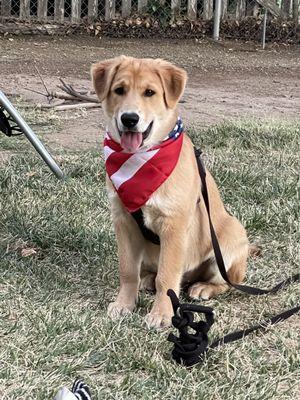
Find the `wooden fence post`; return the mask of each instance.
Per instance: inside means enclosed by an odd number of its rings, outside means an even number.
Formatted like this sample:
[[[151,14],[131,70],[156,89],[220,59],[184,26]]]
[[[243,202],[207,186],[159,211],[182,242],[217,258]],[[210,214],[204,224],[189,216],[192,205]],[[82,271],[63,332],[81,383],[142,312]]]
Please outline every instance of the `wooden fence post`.
[[[1,7],[1,15],[4,16],[11,16],[11,0],[2,0]]]
[[[258,3],[255,1],[256,2],[251,2],[247,1],[246,6],[246,16],[252,16],[257,17],[258,13],[259,7]]]
[[[296,27],[298,27],[299,21],[299,0],[293,0],[293,17],[295,24]]]
[[[204,0],[203,7],[203,18],[204,20],[208,20],[212,19],[213,13],[213,0]]]
[[[181,0],[171,0],[171,9],[172,17],[175,17],[179,15],[180,13]]]
[[[197,0],[188,0],[188,2],[187,15],[190,20],[196,20],[197,18]]]
[[[60,22],[64,22],[64,0],[55,0],[54,16],[54,20]]]
[[[138,12],[140,12],[140,13],[144,11],[145,11],[146,7],[147,9],[147,4],[148,0],[138,0]]]
[[[245,16],[246,12],[246,0],[238,0],[236,7],[236,19],[239,20],[243,18]]]
[[[291,0],[282,0],[281,4],[281,8],[283,12],[285,18],[288,18],[290,14],[291,2]]]
[[[222,0],[221,11],[221,18],[224,19],[227,17],[227,12],[228,0]]]
[[[37,16],[39,20],[43,20],[47,19],[48,4],[48,0],[38,0],[37,12]]]
[[[122,17],[128,17],[130,15],[131,11],[131,0],[122,0]]]
[[[81,18],[81,0],[72,0],[71,5],[71,22],[76,23],[80,22]]]
[[[269,13],[277,17],[283,17],[283,13],[280,7],[277,5],[276,0],[256,0],[261,6],[268,10]]]
[[[88,21],[90,22],[97,19],[98,15],[98,0],[88,0]]]
[[[260,11],[260,7],[259,7],[258,3],[255,3],[253,9],[252,16],[254,17],[258,17]]]
[[[30,0],[20,0],[20,9],[19,16],[20,14],[20,19],[30,19]]]
[[[115,0],[106,0],[105,3],[105,20],[108,21],[115,18]]]

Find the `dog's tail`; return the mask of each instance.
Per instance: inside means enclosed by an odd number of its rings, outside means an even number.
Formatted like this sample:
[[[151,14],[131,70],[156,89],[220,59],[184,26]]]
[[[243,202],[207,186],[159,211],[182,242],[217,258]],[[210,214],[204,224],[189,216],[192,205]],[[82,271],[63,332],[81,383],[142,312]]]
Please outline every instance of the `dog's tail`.
[[[260,257],[262,254],[262,248],[259,246],[255,244],[250,244],[249,249],[249,255],[253,257]]]

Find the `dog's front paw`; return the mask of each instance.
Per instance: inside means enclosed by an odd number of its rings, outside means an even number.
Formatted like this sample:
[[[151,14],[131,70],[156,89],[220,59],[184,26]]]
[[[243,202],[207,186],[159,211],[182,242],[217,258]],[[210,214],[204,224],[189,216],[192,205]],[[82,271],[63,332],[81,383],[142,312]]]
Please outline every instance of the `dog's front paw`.
[[[150,313],[146,315],[144,322],[148,329],[154,328],[155,329],[159,329],[166,328],[170,326],[171,326],[171,321],[172,315],[160,313],[158,312],[150,312]]]
[[[111,303],[110,303],[107,310],[107,315],[112,319],[116,319],[121,317],[132,313],[134,306],[132,307],[120,303],[116,301]]]

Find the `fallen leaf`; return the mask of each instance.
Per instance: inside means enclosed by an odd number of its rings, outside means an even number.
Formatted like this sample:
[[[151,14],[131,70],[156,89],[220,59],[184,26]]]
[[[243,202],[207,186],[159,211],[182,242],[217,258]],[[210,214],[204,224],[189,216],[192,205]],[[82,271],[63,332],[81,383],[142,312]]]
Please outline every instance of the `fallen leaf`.
[[[21,250],[21,256],[23,257],[27,257],[37,254],[36,250],[33,248],[25,248]]]
[[[31,177],[35,176],[37,173],[36,171],[28,171],[30,172],[26,173],[26,176],[30,178]]]

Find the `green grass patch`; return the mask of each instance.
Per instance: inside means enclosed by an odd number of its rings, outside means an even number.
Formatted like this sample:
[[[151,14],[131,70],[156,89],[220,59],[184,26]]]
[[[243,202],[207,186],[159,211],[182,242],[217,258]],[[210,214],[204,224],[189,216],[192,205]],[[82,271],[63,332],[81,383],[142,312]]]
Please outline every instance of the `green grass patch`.
[[[117,294],[118,280],[116,246],[105,188],[105,177],[102,158],[97,152],[65,153],[63,167],[69,177],[63,182],[55,179],[34,153],[27,155],[21,153],[0,167],[0,316],[0,365],[1,399],[51,399],[58,388],[63,385],[70,386],[75,376],[82,375],[91,387],[94,399],[265,399],[290,399],[299,396],[299,317],[295,317],[268,330],[266,334],[254,334],[241,341],[213,350],[205,362],[189,370],[174,364],[170,358],[171,346],[166,340],[168,332],[147,331],[142,325],[143,317],[152,305],[153,297],[148,294],[141,294],[137,310],[131,317],[113,323],[106,316],[106,306]],[[300,260],[300,194],[299,181],[300,159],[300,124],[251,123],[241,122],[214,127],[204,131],[189,130],[194,142],[202,147],[205,160],[219,184],[226,205],[231,212],[240,218],[247,228],[251,239],[263,246],[263,257],[249,262],[247,282],[264,287],[271,286],[299,270]],[[232,291],[206,303],[216,308],[217,320],[211,332],[212,339],[236,329],[245,327],[287,308],[295,306],[299,300],[299,285],[294,284],[277,294],[255,298]]]

